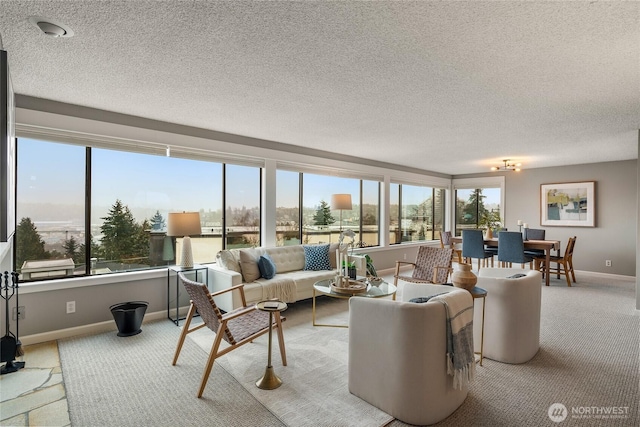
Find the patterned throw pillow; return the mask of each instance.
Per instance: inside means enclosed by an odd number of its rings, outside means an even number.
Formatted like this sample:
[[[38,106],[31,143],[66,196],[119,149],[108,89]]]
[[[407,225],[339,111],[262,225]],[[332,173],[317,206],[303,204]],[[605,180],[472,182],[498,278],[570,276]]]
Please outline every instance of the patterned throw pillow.
[[[269,256],[266,254],[259,257],[258,266],[261,276],[266,279],[270,279],[274,277],[276,273],[276,267],[273,261]]]
[[[311,270],[315,271],[320,270],[332,270],[329,255],[329,244],[324,244],[322,245],[303,245],[305,258],[305,265],[304,270]]]

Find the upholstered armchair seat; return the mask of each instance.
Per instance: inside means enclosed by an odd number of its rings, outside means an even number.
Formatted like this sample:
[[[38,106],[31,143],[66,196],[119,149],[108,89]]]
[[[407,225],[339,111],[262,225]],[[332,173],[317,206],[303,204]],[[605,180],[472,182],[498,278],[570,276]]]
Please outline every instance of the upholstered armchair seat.
[[[540,342],[540,322],[542,277],[540,272],[532,270],[501,268],[486,268],[479,271],[477,286],[487,290],[485,314],[483,357],[497,361],[515,364],[524,363],[533,358],[539,350]],[[474,345],[479,352],[480,340],[481,310],[475,309],[474,314]],[[524,275],[515,279],[514,275]]]
[[[350,392],[403,422],[418,425],[426,425],[438,422],[452,414],[464,401],[469,388],[453,389],[453,377],[447,374],[446,345],[446,311],[444,305],[436,301],[422,303],[404,302],[415,297],[423,297],[445,292],[468,292],[450,286],[406,283],[401,296],[402,301],[354,297],[349,300],[349,359],[348,380]]]

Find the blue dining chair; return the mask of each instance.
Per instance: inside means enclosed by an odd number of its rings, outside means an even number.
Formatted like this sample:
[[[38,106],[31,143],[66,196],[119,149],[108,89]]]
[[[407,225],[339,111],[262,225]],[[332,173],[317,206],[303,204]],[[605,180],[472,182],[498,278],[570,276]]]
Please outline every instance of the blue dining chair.
[[[544,229],[536,229],[524,228],[524,240],[545,240],[545,234],[546,234]],[[529,250],[525,250],[525,255],[534,257],[545,256],[545,251],[540,249],[531,249]]]
[[[491,252],[493,256],[497,256],[498,254],[498,247],[494,246],[486,246],[485,249],[486,252]],[[494,234],[494,238],[498,238],[499,233],[503,231],[508,231],[507,228],[500,228],[502,229],[498,229]]]
[[[498,238],[498,260],[504,267],[506,262],[510,268],[513,262],[520,263],[524,269],[524,263],[529,263],[532,268],[533,257],[525,255],[523,237],[520,232],[512,232],[504,231],[499,233]]]
[[[482,230],[462,230],[462,257],[466,259],[471,259],[475,258],[478,259],[478,270],[479,272],[482,260],[486,267],[486,261],[489,257],[491,260],[491,267],[493,267],[493,253],[485,250],[483,233]]]

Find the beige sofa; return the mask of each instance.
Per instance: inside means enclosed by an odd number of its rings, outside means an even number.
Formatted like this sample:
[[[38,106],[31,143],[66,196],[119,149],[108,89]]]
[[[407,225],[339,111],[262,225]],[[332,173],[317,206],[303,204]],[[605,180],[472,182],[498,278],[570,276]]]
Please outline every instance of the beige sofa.
[[[247,305],[270,298],[277,298],[284,302],[291,303],[301,300],[311,298],[313,294],[313,284],[318,281],[335,277],[337,272],[336,251],[338,244],[333,242],[329,247],[330,270],[305,270],[305,253],[303,245],[297,245],[269,248],[248,248],[220,251],[217,257],[217,262],[209,267],[209,288],[214,292],[238,285],[243,283]],[[228,311],[242,306],[239,292],[230,292],[216,298],[216,302],[222,310]],[[276,268],[276,275],[270,279],[261,278],[257,262],[260,256],[268,253]],[[366,273],[366,261],[363,256],[351,255],[349,260],[355,263],[357,274],[363,277]]]
[[[542,277],[540,271],[509,268],[487,268],[479,270],[477,286],[487,290],[485,315],[483,356],[499,362],[515,364],[525,363],[534,357],[539,350],[540,342],[541,300]],[[474,314],[474,342],[477,352],[480,348],[481,331],[479,327],[482,323],[480,305],[482,300],[476,300]]]

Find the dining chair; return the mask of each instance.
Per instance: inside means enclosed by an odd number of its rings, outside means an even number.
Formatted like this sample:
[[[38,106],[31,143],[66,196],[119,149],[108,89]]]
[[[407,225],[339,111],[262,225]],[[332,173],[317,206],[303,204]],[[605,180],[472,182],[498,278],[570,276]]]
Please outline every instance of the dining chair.
[[[486,267],[486,261],[489,257],[491,260],[491,268],[494,264],[493,257],[493,253],[485,249],[484,243],[484,239],[482,230],[462,230],[462,256],[466,261],[474,258],[478,259],[478,272],[481,266],[481,260]]]
[[[571,275],[571,279],[576,283],[575,275],[572,260],[573,253],[575,245],[576,236],[569,238],[565,251],[564,256],[550,256],[550,263],[556,263],[557,265],[556,272],[558,275],[563,274],[566,279],[568,287],[571,287],[571,281],[569,275]],[[544,256],[535,257],[535,269],[541,271],[544,278],[546,258]]]
[[[524,240],[545,240],[546,230],[542,229],[538,229],[524,228]],[[545,251],[540,249],[529,249],[525,250],[525,254],[532,257],[541,256],[545,256]]]
[[[498,260],[501,264],[502,267],[511,267],[513,263],[520,263],[523,269],[525,263],[533,263],[533,257],[525,255],[523,237],[522,233],[518,232],[501,231],[498,236]],[[530,264],[530,268],[534,267]]]
[[[440,234],[440,240],[441,248],[449,247],[453,250],[456,255],[458,263],[462,263],[462,253],[461,244],[456,244],[451,241],[452,233],[449,231],[441,231]]]
[[[277,328],[280,352],[283,366],[287,366],[284,340],[281,322],[286,319],[277,312],[273,312],[273,324],[269,324],[270,313],[257,310],[255,306],[247,306],[244,291],[242,284],[213,293],[210,293],[205,284],[192,281],[186,278],[183,273],[179,273],[179,278],[191,298],[190,307],[177,346],[172,364],[175,366],[187,335],[206,326],[215,333],[215,339],[211,348],[198,393],[197,398],[201,397],[205,388],[215,360],[219,357],[251,341],[268,332],[272,328]],[[234,291],[240,292],[243,306],[227,313],[223,314],[216,304],[214,298],[224,293]],[[190,329],[191,321],[197,310],[204,322]],[[223,339],[229,344],[225,348],[219,349]]]
[[[497,256],[498,254],[498,247],[494,246],[485,246],[485,251],[488,252],[492,253],[493,256]],[[500,228],[499,230],[498,228],[493,236],[494,238],[498,238],[499,233],[503,231],[508,231],[507,228]]]

